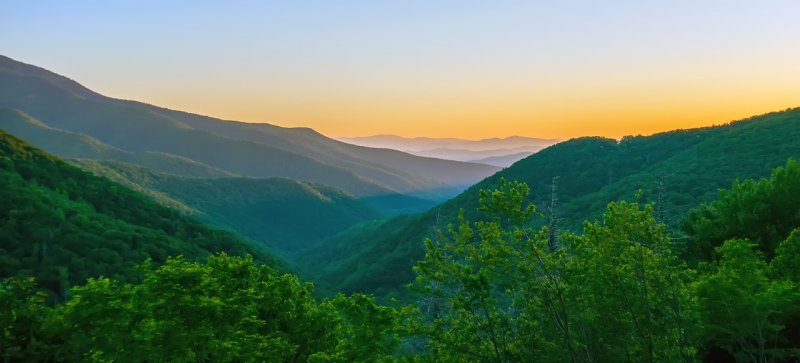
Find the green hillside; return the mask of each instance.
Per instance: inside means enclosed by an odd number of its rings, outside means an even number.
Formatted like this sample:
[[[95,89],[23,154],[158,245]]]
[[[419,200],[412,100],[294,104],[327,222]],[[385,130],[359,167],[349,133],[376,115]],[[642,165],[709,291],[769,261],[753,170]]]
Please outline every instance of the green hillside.
[[[253,177],[285,177],[327,184],[360,196],[369,196],[400,193],[431,197],[449,196],[495,172],[498,168],[480,164],[466,163],[419,157],[391,150],[358,147],[333,140],[307,129],[290,129],[269,125],[232,122],[160,108],[142,103],[114,99],[99,95],[68,79],[48,71],[0,56],[0,106],[21,110],[51,127],[90,136],[106,144],[131,152],[155,151],[181,156],[238,175]]]
[[[499,168],[482,164],[461,162],[417,156],[394,150],[364,147],[349,144],[328,138],[309,128],[284,128],[267,124],[258,124],[230,121],[224,121],[208,117],[153,107],[155,111],[167,114],[171,117],[195,128],[208,131],[236,139],[265,144],[294,152],[352,171],[369,179],[379,181],[393,190],[404,192],[413,192],[425,197],[439,197],[471,185],[496,172]]]
[[[467,218],[477,219],[478,190],[496,188],[501,177],[530,184],[532,200],[547,216],[551,195],[553,177],[557,177],[558,199],[557,215],[560,229],[578,229],[583,220],[599,218],[610,201],[640,199],[646,202],[662,201],[657,205],[656,217],[675,227],[689,209],[716,197],[717,190],[728,186],[737,179],[756,178],[768,175],[772,169],[786,163],[787,158],[800,156],[800,108],[751,118],[721,126],[661,133],[651,136],[626,137],[619,141],[600,138],[580,138],[557,144],[527,158],[472,187],[457,197],[423,214],[396,218],[352,228],[319,244],[306,260],[322,287],[334,291],[353,291],[386,292],[412,280],[411,266],[423,256],[422,240],[437,227],[442,228],[454,221],[459,209],[463,209]]]
[[[148,194],[162,204],[180,203],[190,213],[207,222],[233,230],[247,237],[284,251],[296,251],[317,242],[322,238],[334,235],[355,224],[380,217],[380,213],[366,204],[339,190],[322,185],[282,178],[257,179],[251,178],[218,178],[214,179],[184,178],[155,172],[134,165],[110,161],[77,160],[76,163],[86,170]]]
[[[77,158],[103,160],[117,160],[140,165],[154,170],[183,176],[212,178],[217,177],[234,176],[232,174],[186,158],[159,152],[128,152],[103,143],[98,140],[88,136],[50,127],[21,111],[5,108],[0,108],[0,128],[31,143],[48,152],[64,158]]]
[[[70,288],[68,301],[49,306],[31,279],[8,278],[0,280],[0,348],[0,357],[7,361],[187,361],[199,361],[352,362],[788,362],[796,362],[800,322],[800,163],[792,160],[772,172],[769,179],[747,180],[719,193],[719,198],[694,209],[685,221],[693,253],[712,247],[714,253],[691,265],[679,257],[683,247],[656,217],[652,204],[610,202],[601,220],[585,223],[581,232],[564,234],[558,246],[552,245],[546,229],[531,228],[530,220],[538,218],[526,184],[501,180],[498,189],[480,191],[480,206],[488,221],[472,222],[462,218],[456,228],[424,243],[426,254],[414,267],[417,277],[410,288],[418,297],[412,306],[378,306],[373,297],[357,294],[315,300],[312,286],[289,274],[280,275],[249,257],[210,256],[205,263],[172,257],[158,267],[145,263],[137,269],[141,277],[130,284],[103,277]]]
[[[193,219],[182,216],[180,212],[156,204],[143,195],[101,177],[94,176],[62,161],[5,132],[0,129],[0,277],[21,276],[34,276],[41,286],[62,298],[68,287],[83,282],[90,277],[105,276],[129,282],[136,274],[133,268],[148,258],[158,263],[164,262],[168,256],[182,255],[190,259],[203,258],[215,252],[225,252],[236,255],[253,254],[258,261],[280,266],[276,259],[259,248],[231,233],[210,228]]]

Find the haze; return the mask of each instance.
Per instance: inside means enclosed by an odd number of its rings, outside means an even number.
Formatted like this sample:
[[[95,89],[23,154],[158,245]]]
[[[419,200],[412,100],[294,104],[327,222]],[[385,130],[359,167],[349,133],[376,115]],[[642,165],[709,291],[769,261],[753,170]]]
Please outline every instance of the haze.
[[[793,1],[622,1],[604,5],[599,2],[441,1],[368,2],[293,1],[289,2],[131,1],[0,1],[0,49],[4,55],[61,73],[100,93],[223,118],[313,128],[329,136],[385,135],[478,138],[513,135],[563,139],[583,135],[619,136],[709,125],[799,105],[800,83],[800,47],[794,46],[800,38],[800,3]]]

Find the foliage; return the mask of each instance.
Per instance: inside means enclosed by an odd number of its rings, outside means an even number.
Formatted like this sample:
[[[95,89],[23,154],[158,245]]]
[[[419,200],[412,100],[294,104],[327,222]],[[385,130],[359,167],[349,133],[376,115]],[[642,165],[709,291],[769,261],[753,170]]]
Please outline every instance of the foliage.
[[[791,234],[782,242],[779,245],[775,252],[775,257],[771,262],[770,270],[774,277],[783,278],[800,283],[800,228],[795,228]]]
[[[687,288],[688,274],[672,252],[662,225],[655,222],[650,206],[642,209],[635,204],[611,204],[602,223],[586,224],[583,236],[573,235],[564,240],[564,246],[555,248],[549,242],[546,227],[539,231],[526,226],[537,209],[527,201],[528,187],[524,184],[500,180],[500,189],[481,192],[481,209],[494,215],[491,221],[471,224],[461,217],[458,228],[451,228],[450,236],[426,241],[427,253],[414,269],[419,274],[414,288],[426,297],[414,330],[426,340],[430,354],[443,361],[464,361],[475,360],[497,362],[535,361],[651,361],[689,361],[695,351],[688,338],[691,304]]]
[[[295,251],[302,250],[323,238],[340,232],[357,223],[380,217],[380,213],[351,195],[335,188],[313,183],[283,178],[258,179],[254,178],[188,178],[156,172],[133,165],[119,162],[80,160],[78,164],[84,169],[148,194],[162,204],[182,206],[189,213],[213,225],[234,230],[247,237],[282,251]]]
[[[797,285],[791,281],[780,279],[772,280],[768,278],[767,265],[759,254],[752,250],[756,245],[746,240],[733,239],[716,248],[719,260],[706,267],[708,271],[701,275],[694,287],[698,302],[698,308],[702,326],[702,336],[706,345],[720,347],[735,357],[737,361],[748,362],[766,362],[790,356],[793,350],[796,358],[800,350],[796,349],[787,349],[780,333],[785,328],[782,323],[800,302],[800,292]]]
[[[32,357],[39,356],[49,348],[46,343],[42,341],[42,325],[45,320],[47,309],[44,304],[45,294],[35,290],[35,282],[33,278],[22,279],[18,278],[0,279],[0,357],[4,362],[13,361],[25,361]]]
[[[520,161],[475,185],[460,195],[423,214],[412,217],[404,216],[388,220],[378,226],[371,224],[348,230],[321,243],[316,248],[323,252],[306,260],[308,266],[314,266],[315,279],[333,290],[384,293],[413,280],[411,266],[424,256],[424,246],[418,242],[435,235],[435,229],[457,222],[460,209],[468,220],[481,220],[487,217],[479,213],[479,191],[497,189],[502,178],[524,182],[530,187],[530,199],[538,205],[543,214],[550,216],[553,181],[556,177],[558,205],[556,211],[560,230],[581,231],[583,220],[593,220],[601,217],[609,202],[621,200],[636,200],[653,203],[655,219],[675,229],[688,211],[702,203],[714,200],[717,189],[728,187],[736,180],[768,176],[772,169],[785,164],[787,159],[800,157],[800,108],[764,115],[720,126],[688,130],[679,130],[648,136],[634,136],[616,140],[597,138],[580,138],[556,144]],[[799,194],[785,195],[787,202],[775,205],[790,207]],[[718,240],[704,249],[706,259],[722,240]],[[531,223],[538,226],[544,224],[544,220],[536,219]],[[325,265],[322,260],[335,260],[337,264]],[[778,243],[784,235],[769,243]],[[331,267],[319,269],[319,265]]]
[[[691,212],[683,223],[683,227],[687,234],[692,237],[690,252],[693,258],[710,259],[712,250],[726,240],[734,238],[746,238],[756,243],[760,250],[771,258],[778,244],[787,237],[792,230],[800,225],[800,170],[800,162],[790,159],[784,167],[776,168],[769,179],[751,180],[735,182],[730,190],[721,190],[717,200],[699,207]]]
[[[83,282],[90,277],[106,276],[124,281],[134,280],[133,267],[148,258],[160,263],[170,256],[182,255],[192,259],[203,258],[211,253],[223,251],[238,255],[250,253],[259,261],[281,266],[277,260],[259,248],[230,233],[210,228],[193,219],[182,216],[179,212],[159,205],[139,194],[103,178],[95,177],[55,158],[0,130],[0,277],[35,277],[38,284],[51,292],[56,300],[64,298],[70,286]]]
[[[697,361],[785,362],[800,360],[800,289],[798,282],[800,246],[800,222],[795,219],[797,205],[784,188],[791,189],[800,178],[795,161],[789,161],[786,167],[777,169],[770,179],[738,183],[710,205],[721,206],[736,200],[739,212],[735,217],[706,220],[704,227],[714,231],[727,231],[726,240],[714,250],[716,254],[693,270],[677,256],[682,245],[674,243],[664,224],[655,220],[653,207],[622,202],[609,204],[601,222],[585,223],[582,234],[566,233],[554,244],[547,227],[535,228],[529,219],[539,213],[529,199],[527,184],[500,180],[500,188],[480,191],[481,211],[488,214],[483,221],[469,223],[461,213],[458,226],[426,242],[426,256],[414,267],[418,275],[413,288],[421,296],[417,311],[409,326],[418,343],[414,351],[433,361],[491,361],[595,362],[600,361],[655,362]],[[777,243],[751,243],[746,236],[765,236],[782,239]],[[693,236],[692,243],[712,243],[707,235]],[[781,211],[766,219],[757,214],[764,211]],[[754,220],[769,223],[740,227],[743,222]],[[691,215],[708,209],[704,205]],[[740,185],[761,186],[746,189]]]
[[[312,286],[291,275],[279,275],[264,265],[256,265],[251,258],[232,257],[222,254],[209,257],[206,263],[190,262],[180,258],[171,259],[156,269],[148,263],[141,266],[141,283],[127,284],[106,278],[89,279],[85,285],[70,289],[70,300],[53,308],[47,307],[38,299],[11,294],[7,288],[0,297],[5,308],[11,303],[11,314],[3,313],[3,346],[7,356],[24,360],[139,362],[143,361],[208,362],[349,362],[353,361],[374,362],[388,360],[399,342],[395,336],[397,315],[393,309],[376,305],[373,299],[364,295],[342,296],[318,304],[312,296]],[[43,349],[29,349],[35,341],[42,345]],[[24,320],[32,316],[38,317],[34,323]],[[18,281],[11,279],[3,282],[9,285]]]
[[[484,219],[471,223],[462,212],[456,225],[425,241],[426,255],[416,266],[417,279],[411,287],[418,299],[414,305],[400,309],[377,304],[374,297],[362,294],[340,295],[318,302],[313,296],[313,287],[293,275],[281,274],[249,257],[210,256],[204,264],[177,257],[158,265],[150,261],[138,267],[139,276],[130,283],[101,276],[70,288],[66,302],[50,307],[31,279],[7,278],[0,284],[0,349],[6,361],[214,361],[335,362],[453,362],[476,361],[499,362],[691,362],[695,361],[790,362],[800,360],[800,290],[797,275],[800,226],[795,224],[774,250],[760,251],[760,245],[735,234],[714,249],[716,254],[693,269],[677,256],[677,247],[666,227],[656,219],[654,206],[623,202],[609,204],[601,221],[585,222],[582,233],[564,232],[556,241],[548,229],[531,221],[541,216],[525,183],[501,179],[499,187],[478,193]],[[791,162],[763,185],[781,185],[800,174],[784,173],[795,165]],[[746,188],[721,194],[738,201],[749,193]],[[717,219],[713,230],[731,230],[725,219]]]

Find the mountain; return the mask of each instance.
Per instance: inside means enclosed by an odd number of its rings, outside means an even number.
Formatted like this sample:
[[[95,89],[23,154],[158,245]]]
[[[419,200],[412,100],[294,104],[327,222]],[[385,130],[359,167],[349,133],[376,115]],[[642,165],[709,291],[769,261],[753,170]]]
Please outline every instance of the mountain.
[[[390,135],[376,135],[378,136],[343,138],[338,139],[355,145],[371,147],[395,149],[419,156],[459,161],[480,163],[481,159],[495,158],[483,164],[505,167],[522,158],[538,151],[557,142],[558,140],[543,139],[515,136],[504,138],[493,138],[478,140],[471,140],[452,138],[407,138]],[[523,152],[528,154],[523,156]]]
[[[531,197],[544,215],[548,216],[554,179],[557,185],[557,216],[561,230],[578,230],[585,219],[597,219],[610,201],[624,200],[649,202],[660,201],[656,206],[656,217],[674,227],[691,208],[716,198],[718,189],[729,187],[736,179],[757,178],[769,175],[772,169],[785,164],[788,158],[800,158],[800,108],[750,118],[721,126],[661,133],[650,136],[633,136],[617,140],[595,137],[578,138],[554,145],[524,159],[470,188],[458,196],[425,213],[359,225],[320,243],[307,255],[305,261],[323,289],[331,291],[361,291],[387,293],[412,280],[411,266],[424,255],[422,240],[436,229],[446,229],[447,224],[455,222],[458,211],[463,209],[467,219],[477,220],[478,190],[497,188],[500,178],[525,182],[531,187]]]
[[[328,186],[283,178],[258,179],[254,178],[188,178],[160,173],[134,165],[113,161],[76,160],[76,163],[86,170],[148,194],[157,201],[167,205],[177,204],[186,212],[204,221],[220,227],[231,229],[249,238],[281,251],[294,251],[305,248],[328,236],[334,235],[358,223],[383,217],[376,209],[344,192]]]
[[[492,165],[500,167],[506,167],[510,166],[516,162],[529,156],[533,154],[533,152],[520,152],[520,153],[498,156],[487,157],[482,159],[470,160],[472,162],[485,164]]]
[[[5,132],[0,129],[0,277],[18,276],[35,277],[40,286],[51,292],[54,299],[64,298],[68,287],[83,282],[90,277],[104,276],[132,282],[136,277],[135,267],[149,259],[158,264],[165,262],[168,256],[182,255],[195,261],[218,251],[236,255],[251,254],[258,262],[265,262],[277,267],[283,266],[271,253],[229,232],[211,228],[172,209],[159,205],[139,193],[112,182],[105,178],[93,176]]]
[[[158,152],[184,157],[231,174],[250,177],[285,177],[330,185],[358,196],[374,196],[396,194],[411,194],[428,198],[445,198],[499,170],[492,166],[419,157],[397,151],[360,147],[333,140],[306,128],[286,128],[265,124],[253,124],[223,120],[166,109],[138,102],[114,99],[96,93],[69,79],[43,69],[0,56],[0,106],[22,111],[50,127],[91,137],[103,143],[128,152]]]
[[[416,152],[421,151],[437,149],[461,149],[475,151],[521,148],[543,148],[549,146],[558,142],[560,140],[535,138],[519,136],[512,136],[504,138],[490,138],[478,140],[472,140],[456,138],[437,138],[419,137],[409,138],[392,135],[374,135],[376,136],[358,137],[341,137],[336,139],[349,143],[368,147],[383,148]]]
[[[98,140],[88,136],[50,127],[21,111],[5,108],[0,108],[0,129],[18,136],[50,153],[58,155],[64,158],[78,158],[102,160],[117,160],[140,165],[158,171],[193,177],[220,177],[233,176],[233,174],[209,166],[184,157],[158,152],[128,152],[103,143]]]
[[[484,159],[492,157],[507,157],[511,155],[516,155],[522,153],[532,154],[544,148],[543,146],[523,146],[514,148],[502,149],[477,150],[461,149],[457,149],[439,148],[427,150],[413,151],[409,152],[421,156],[440,158],[444,159],[462,161],[469,161],[479,159]]]
[[[436,198],[466,187],[499,170],[495,167],[472,163],[462,163],[426,157],[419,157],[395,150],[379,149],[352,145],[328,138],[309,128],[284,128],[272,125],[227,121],[170,110],[162,110],[167,114],[193,127],[237,139],[263,143],[289,150],[353,171],[370,179],[385,181],[392,190],[405,193],[409,185],[416,186],[411,190],[424,191],[411,193]]]

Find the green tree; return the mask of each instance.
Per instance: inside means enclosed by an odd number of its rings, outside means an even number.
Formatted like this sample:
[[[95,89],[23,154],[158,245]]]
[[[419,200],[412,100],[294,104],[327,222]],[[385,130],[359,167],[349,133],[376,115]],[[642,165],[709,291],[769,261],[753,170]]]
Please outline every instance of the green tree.
[[[207,362],[392,362],[399,341],[398,321],[402,311],[377,304],[373,297],[364,295],[339,296],[319,303],[313,296],[313,286],[290,274],[279,274],[265,265],[256,265],[251,257],[232,257],[221,254],[209,257],[206,263],[190,262],[180,257],[169,259],[159,268],[149,261],[139,267],[142,281],[133,284],[107,278],[89,279],[86,284],[71,287],[68,301],[51,308],[45,305],[42,293],[35,293],[33,280],[7,279],[0,293],[0,307],[4,308],[0,318],[2,357],[9,360],[144,362],[148,361]]]
[[[71,299],[55,308],[52,329],[56,336],[65,337],[62,354],[69,360],[128,361],[304,361],[317,352],[329,350],[336,346],[336,314],[328,305],[318,305],[313,297],[310,284],[303,284],[294,275],[278,275],[267,266],[256,266],[250,257],[239,258],[222,255],[209,257],[206,264],[170,258],[163,266],[156,269],[144,265],[142,283],[133,285],[107,279],[89,279],[86,285],[71,289]]]
[[[790,159],[784,167],[775,168],[770,178],[756,180],[751,179],[734,183],[730,190],[720,190],[718,200],[700,206],[691,211],[683,223],[683,228],[691,238],[690,248],[691,258],[702,260],[711,260],[715,248],[727,240],[737,238],[745,238],[757,244],[758,248],[769,258],[773,256],[778,244],[786,238],[792,230],[800,225],[800,162]]]
[[[574,235],[566,239],[572,254],[573,285],[582,304],[576,309],[580,313],[585,347],[591,361],[665,362],[672,361],[691,361],[696,351],[690,337],[693,307],[687,284],[690,278],[689,272],[674,254],[663,225],[655,222],[651,205],[640,208],[636,203],[610,203],[602,222],[586,223],[583,236]]]
[[[35,291],[35,281],[31,278],[24,279],[14,278],[0,279],[0,357],[4,362],[27,361],[39,361],[48,356],[50,346],[43,339],[42,325],[47,316],[47,309],[44,304],[45,293]]]
[[[770,280],[767,275],[767,266],[760,253],[753,250],[757,245],[747,240],[736,239],[727,241],[715,250],[719,255],[719,260],[703,267],[708,270],[694,283],[702,326],[702,337],[706,345],[720,347],[734,356],[738,362],[770,362],[784,357],[793,353],[777,346],[779,334],[784,327],[781,323],[783,317],[798,300],[797,286],[787,280]]]
[[[690,361],[695,351],[688,334],[692,307],[686,283],[690,275],[673,253],[663,227],[653,219],[651,206],[642,209],[636,204],[623,203],[610,205],[602,223],[586,224],[584,235],[565,235],[563,248],[553,249],[548,243],[550,237],[547,228],[536,230],[530,226],[537,210],[528,200],[528,189],[526,184],[501,180],[500,189],[481,192],[481,211],[490,215],[490,221],[470,224],[461,216],[458,228],[449,228],[449,235],[441,234],[438,240],[426,240],[427,254],[415,267],[418,277],[414,288],[425,297],[417,318],[411,323],[412,329],[423,341],[425,350],[438,360],[449,361],[478,360],[496,362],[525,361],[645,361]]]
[[[317,362],[387,362],[393,361],[393,356],[400,342],[399,335],[399,321],[401,312],[393,308],[376,304],[374,297],[362,294],[356,294],[349,296],[339,294],[332,299],[326,301],[321,304],[335,311],[339,318],[337,330],[337,344],[332,353],[322,352],[312,355],[310,361]]]
[[[792,280],[796,283],[800,283],[800,228],[796,228],[787,239],[780,243],[776,251],[776,256],[771,262],[771,269],[772,275],[778,278],[784,278]]]

